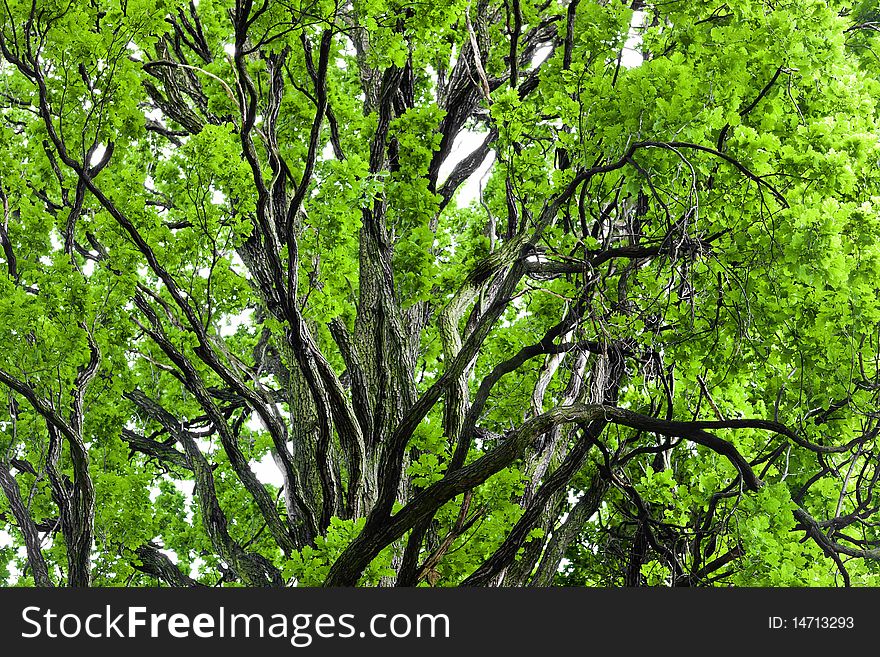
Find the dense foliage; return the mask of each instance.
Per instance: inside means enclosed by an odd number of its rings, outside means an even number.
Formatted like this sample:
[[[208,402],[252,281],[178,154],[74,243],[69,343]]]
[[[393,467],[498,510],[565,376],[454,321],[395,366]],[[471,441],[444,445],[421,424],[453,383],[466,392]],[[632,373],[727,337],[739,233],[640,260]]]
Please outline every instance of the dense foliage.
[[[618,0],[4,0],[0,15],[0,489],[0,582],[37,586],[174,585],[868,585],[880,583],[880,405],[880,127],[876,3],[776,0],[625,2]]]

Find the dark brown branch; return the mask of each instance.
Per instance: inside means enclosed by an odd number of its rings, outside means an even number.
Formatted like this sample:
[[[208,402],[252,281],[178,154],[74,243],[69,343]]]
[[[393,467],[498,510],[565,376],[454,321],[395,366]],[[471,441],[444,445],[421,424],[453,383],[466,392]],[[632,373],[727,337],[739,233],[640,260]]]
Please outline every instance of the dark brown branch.
[[[28,563],[34,579],[34,584],[38,587],[52,587],[53,584],[49,576],[48,568],[41,549],[41,542],[36,524],[31,517],[28,509],[21,496],[19,488],[6,463],[0,461],[0,488],[2,488],[8,502],[16,523],[24,538]]]
[[[512,30],[510,30],[510,42],[508,60],[510,75],[509,81],[512,88],[516,88],[518,83],[518,60],[517,51],[522,29],[522,13],[520,5],[520,0],[508,0],[512,4],[513,24]]]
[[[589,427],[584,428],[585,437],[579,440],[560,465],[546,480],[529,503],[522,515],[497,550],[468,577],[462,582],[462,586],[487,586],[513,562],[519,550],[554,496],[567,485],[581,467],[598,434],[603,430],[606,422],[601,419],[592,421]]]
[[[169,466],[192,470],[184,453],[165,443],[149,438],[127,428],[123,428],[121,438],[129,447],[132,453],[139,452],[156,461]]]
[[[162,350],[183,375],[183,382],[207,414],[211,423],[218,432],[223,447],[236,474],[250,494],[267,523],[274,538],[285,553],[297,549],[290,533],[281,521],[274,503],[264,487],[255,476],[230,430],[225,419],[208,392],[201,377],[189,359],[174,346],[165,334],[153,309],[140,294],[135,299],[135,304],[151,323],[151,328],[141,327]],[[187,434],[179,433],[178,438]]]
[[[586,524],[598,510],[604,496],[609,487],[608,481],[601,473],[597,473],[592,479],[589,488],[585,491],[569,513],[564,523],[558,528],[554,530],[547,544],[542,557],[530,581],[528,586],[543,587],[551,586],[567,549],[573,542]]]
[[[182,572],[168,557],[152,544],[143,544],[134,551],[139,562],[133,563],[134,568],[144,573],[166,582],[169,586],[181,588],[188,587],[199,587],[203,585]]]
[[[212,544],[219,554],[242,580],[252,586],[283,585],[280,573],[269,561],[259,555],[247,553],[241,545],[231,537],[228,531],[228,520],[218,501],[213,474],[213,469],[199,449],[194,438],[182,428],[179,420],[141,391],[136,390],[124,395],[150,419],[156,422],[172,435],[184,449],[187,461],[194,473],[194,485],[201,512],[203,526]]]
[[[530,419],[510,434],[503,443],[472,463],[446,475],[443,479],[420,492],[397,513],[378,522],[370,523],[371,516],[362,532],[343,552],[330,569],[324,586],[352,586],[356,583],[363,570],[384,547],[400,537],[424,518],[429,517],[448,501],[482,483],[521,456],[524,449],[538,436],[559,425],[571,423],[588,423],[598,420],[670,436],[677,436],[706,447],[728,459],[737,471],[747,489],[756,491],[762,484],[747,462],[732,444],[686,422],[668,422],[613,406],[577,404],[558,408]]]

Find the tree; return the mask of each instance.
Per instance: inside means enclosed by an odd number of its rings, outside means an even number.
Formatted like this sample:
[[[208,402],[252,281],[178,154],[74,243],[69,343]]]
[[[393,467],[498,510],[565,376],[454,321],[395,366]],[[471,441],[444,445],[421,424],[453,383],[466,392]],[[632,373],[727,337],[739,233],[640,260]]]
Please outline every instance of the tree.
[[[8,537],[1,560],[7,582],[29,585],[552,585],[868,585],[878,583],[880,327],[880,174],[875,3],[731,1],[646,3],[615,0],[485,0],[419,3],[396,0],[5,0],[0,31],[0,198],[3,210],[0,330],[0,522]]]

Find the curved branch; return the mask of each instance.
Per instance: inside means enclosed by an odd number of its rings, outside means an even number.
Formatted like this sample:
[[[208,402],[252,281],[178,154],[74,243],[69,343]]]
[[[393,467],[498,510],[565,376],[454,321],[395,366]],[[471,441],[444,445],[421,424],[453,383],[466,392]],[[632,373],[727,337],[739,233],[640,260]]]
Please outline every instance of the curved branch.
[[[42,553],[40,539],[37,526],[29,514],[28,509],[22,498],[18,485],[5,462],[0,461],[0,485],[6,497],[16,522],[24,538],[28,562],[34,578],[34,584],[38,587],[52,587],[53,583],[50,578],[47,565]]]
[[[363,531],[343,552],[332,566],[324,583],[325,586],[352,586],[356,584],[363,570],[384,547],[399,538],[421,520],[433,514],[444,504],[455,497],[481,484],[519,458],[536,437],[559,425],[574,423],[586,423],[598,420],[685,439],[708,448],[727,458],[737,471],[747,489],[756,490],[763,485],[748,463],[732,444],[705,431],[689,422],[671,422],[643,415],[621,408],[597,404],[577,404],[557,408],[530,419],[510,434],[506,441],[469,465],[448,473],[443,479],[420,492],[398,512],[383,522],[367,522]]]
[[[180,588],[198,587],[205,586],[183,573],[165,554],[152,544],[143,544],[134,551],[140,563],[132,563],[135,569],[164,581],[170,586]]]

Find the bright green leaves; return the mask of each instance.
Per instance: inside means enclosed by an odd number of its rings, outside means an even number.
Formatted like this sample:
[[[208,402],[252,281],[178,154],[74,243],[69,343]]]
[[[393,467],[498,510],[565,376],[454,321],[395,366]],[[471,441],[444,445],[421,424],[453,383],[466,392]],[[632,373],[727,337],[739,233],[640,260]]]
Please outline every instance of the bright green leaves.
[[[294,445],[304,495],[316,509],[324,502],[312,447],[317,415],[331,423],[329,468],[346,489],[353,459],[344,457],[339,419],[357,404],[373,473],[389,428],[451,364],[436,317],[463,284],[467,303],[453,321],[465,340],[474,335],[510,267],[524,268],[462,378],[472,401],[481,381],[565,317],[578,319],[552,342],[564,353],[540,353],[498,380],[477,420],[465,463],[473,464],[530,418],[564,403],[595,401],[607,393],[623,408],[680,421],[777,416],[817,445],[842,444],[858,436],[875,401],[880,232],[876,71],[850,47],[868,42],[844,31],[853,18],[818,0],[771,5],[753,1],[657,4],[634,13],[629,2],[580,0],[568,45],[567,4],[520,1],[518,88],[510,83],[512,3],[451,2],[416,7],[397,0],[358,0],[339,13],[332,1],[255,3],[236,53],[231,1],[47,3],[38,28],[49,124],[35,111],[41,86],[11,62],[0,67],[0,165],[5,243],[0,290],[2,364],[69,415],[73,382],[89,356],[87,331],[101,350],[102,366],[85,396],[84,429],[97,494],[95,582],[120,585],[134,575],[131,553],[151,540],[176,557],[181,570],[214,584],[227,566],[210,540],[185,467],[151,462],[118,438],[124,428],[180,451],[170,429],[124,399],[139,388],[195,434],[208,461],[230,538],[279,566],[290,583],[319,585],[335,560],[364,528],[363,518],[337,518],[313,541],[284,558],[210,426],[226,422],[246,462],[262,464],[277,445]],[[857,498],[838,476],[852,453],[817,457],[761,429],[716,431],[758,469],[766,487],[739,495],[731,460],[692,442],[609,426],[586,464],[521,547],[517,569],[551,536],[601,467],[616,467],[604,499],[570,551],[569,582],[608,585],[629,576],[656,586],[710,560],[742,550],[721,574],[734,583],[775,585],[829,583],[829,565],[793,523],[791,496],[812,480],[800,503],[819,519],[853,512]],[[421,581],[441,586],[459,583],[495,552],[518,520],[538,463],[553,473],[579,434],[563,426],[549,455],[537,439],[520,460],[438,510],[419,561],[446,545]],[[479,198],[461,209],[436,175],[443,130],[454,124],[471,136],[497,134]],[[402,490],[416,495],[445,477],[452,451],[441,396],[409,441]],[[49,439],[44,420],[16,394],[19,411],[0,411],[0,449],[39,463]],[[53,130],[73,161],[89,165],[113,142],[113,158],[94,180],[99,191],[76,202],[77,175],[58,155]],[[236,376],[288,425],[274,444],[242,396],[228,389]],[[649,526],[676,551],[626,563],[640,526]],[[17,472],[39,519],[58,514],[44,478]],[[360,582],[375,585],[398,564],[406,534],[375,559]],[[332,30],[324,116],[314,74],[323,30]],[[326,324],[339,317],[350,328],[353,353],[332,338]],[[194,378],[213,396],[222,422],[192,395]],[[611,352],[621,358],[619,386],[606,386]],[[13,30],[11,19],[1,29],[14,54],[26,52]],[[45,550],[54,567],[65,562],[63,540]],[[291,318],[312,340],[291,344]],[[368,481],[359,513],[367,513],[376,482]],[[12,20],[23,17],[29,3],[9,2]],[[499,266],[474,284],[489,257]],[[293,195],[302,203],[287,223]],[[400,73],[400,89],[383,88]]]
[[[617,50],[628,35],[633,16],[633,11],[625,2],[613,1],[606,3],[594,2],[586,3],[584,7],[579,7],[575,29],[577,54],[584,53],[579,59],[594,58],[603,51],[612,52]]]
[[[649,466],[642,480],[639,492],[642,496],[642,499],[649,503],[664,505],[670,505],[675,502],[676,494],[676,485],[672,469],[665,469],[655,473]]]
[[[813,544],[801,541],[798,533],[792,531],[795,524],[792,514],[794,507],[787,488],[783,483],[764,487],[758,494],[744,498],[736,511],[738,531],[737,536],[745,554],[741,571],[735,575],[735,580],[739,585],[762,586],[828,586],[833,580],[833,566],[820,558],[821,551]]]
[[[395,254],[395,261],[400,273],[398,279],[402,296],[407,306],[419,301],[427,300],[431,295],[437,269],[435,257],[432,253],[434,241],[434,234],[426,224],[414,228],[407,232],[398,242]]]
[[[501,136],[504,142],[511,142],[519,140],[522,136],[522,128],[521,124],[522,118],[522,103],[516,90],[505,86],[493,95],[493,103],[490,110],[493,120],[500,126]]]
[[[395,262],[401,294],[407,305],[427,299],[431,292],[436,270],[434,254],[434,233],[430,227],[438,211],[440,198],[429,190],[427,175],[430,162],[440,144],[441,136],[437,129],[445,113],[435,105],[428,105],[410,110],[392,122],[389,133],[397,148],[397,162],[385,186],[385,196],[389,200],[388,219],[396,238]]]
[[[82,162],[87,159],[87,153],[96,146],[131,139],[143,130],[143,114],[137,104],[143,97],[139,74],[140,64],[131,60],[129,44],[139,41],[145,45],[150,41],[146,34],[162,22],[153,3],[130,2],[124,17],[116,4],[104,9],[96,3],[48,3],[34,28],[41,35],[38,46],[32,34],[32,45],[25,49],[22,32],[9,34],[14,56],[28,58],[37,54],[42,61],[77,62],[75,66],[65,66],[41,76],[52,115],[53,129],[63,141],[70,156]],[[43,129],[38,120],[34,126],[35,138]]]
[[[318,538],[314,547],[308,546],[295,553],[287,560],[282,569],[283,576],[293,584],[308,587],[321,586],[331,565],[343,550],[362,530],[365,519],[354,521],[333,518],[327,534]],[[359,584],[366,586],[376,586],[382,577],[393,576],[395,572],[390,566],[394,551],[388,547],[367,568]]]
[[[192,137],[166,161],[157,162],[154,175],[156,190],[170,198],[181,199],[180,210],[171,207],[168,218],[173,222],[189,221],[197,227],[197,232],[207,237],[222,232],[221,226],[234,229],[235,246],[250,233],[244,218],[255,212],[256,202],[250,169],[241,157],[239,140],[229,127],[208,125],[198,134]]]
[[[473,571],[473,564],[489,557],[500,545],[509,529],[521,517],[522,509],[519,503],[524,489],[523,473],[517,468],[511,468],[500,471],[476,490],[465,509],[467,517],[473,520],[468,531],[454,537],[445,556],[429,575],[429,584],[437,586],[456,586]],[[438,511],[436,518],[440,527],[447,531],[452,531],[461,516],[463,497],[451,501]],[[531,534],[530,539],[538,540],[539,531]]]
[[[38,276],[34,283],[40,286],[40,296],[30,295],[6,281],[1,284],[5,292],[0,298],[0,314],[12,323],[2,337],[2,357],[0,367],[29,379],[44,397],[50,398],[57,394],[66,396],[74,379],[77,367],[86,363],[89,359],[86,333],[77,323],[68,321],[71,316],[94,322],[96,298],[90,299],[81,276],[70,271],[69,265],[59,264]]]
[[[375,198],[384,192],[384,178],[370,175],[367,163],[359,155],[353,154],[343,161],[329,160],[323,163],[321,174],[323,180],[308,207],[307,227],[300,238],[299,247],[303,255],[300,278],[302,296],[308,294],[310,314],[316,321],[326,322],[346,312],[358,278],[358,236],[361,226],[363,208],[371,206]]]
[[[359,23],[365,30],[369,47],[365,55],[365,64],[381,70],[390,66],[403,67],[410,57],[421,66],[432,64],[438,68],[448,62],[453,24],[463,15],[466,4],[463,0],[425,5],[421,5],[416,9],[404,2],[397,0],[359,0],[352,4]]]
[[[150,165],[150,179],[133,180],[131,184],[141,186],[134,198],[156,198],[160,211],[144,206],[140,214],[142,218],[138,228],[162,259],[164,266],[175,273],[179,284],[187,286],[188,292],[204,310],[206,323],[219,323],[224,315],[240,313],[247,303],[248,283],[234,268],[235,250],[251,233],[256,200],[248,167],[238,154],[236,138],[228,127],[207,125],[169,158]],[[120,206],[136,217],[136,209],[120,198]]]
[[[402,33],[396,29],[398,21],[405,18],[403,8],[396,3],[383,0],[367,0],[369,1],[355,3],[356,11],[364,28],[369,35],[370,49],[367,61],[369,65],[378,69],[383,69],[393,65],[401,69],[406,63],[408,52],[407,43]]]
[[[424,177],[434,153],[439,147],[442,136],[438,131],[439,124],[445,115],[445,111],[435,105],[428,104],[409,110],[392,122],[389,132],[390,137],[396,140],[398,149],[398,163],[401,175],[412,179]]]
[[[417,428],[409,445],[413,458],[407,469],[407,474],[416,488],[425,488],[441,479],[446,472],[447,465],[451,456],[451,450],[448,438],[443,435],[441,424],[438,418],[428,416]]]
[[[443,469],[441,466],[440,459],[437,454],[427,452],[420,455],[417,460],[413,461],[407,470],[407,473],[411,478],[413,485],[420,488],[426,487],[440,480],[443,476]]]

